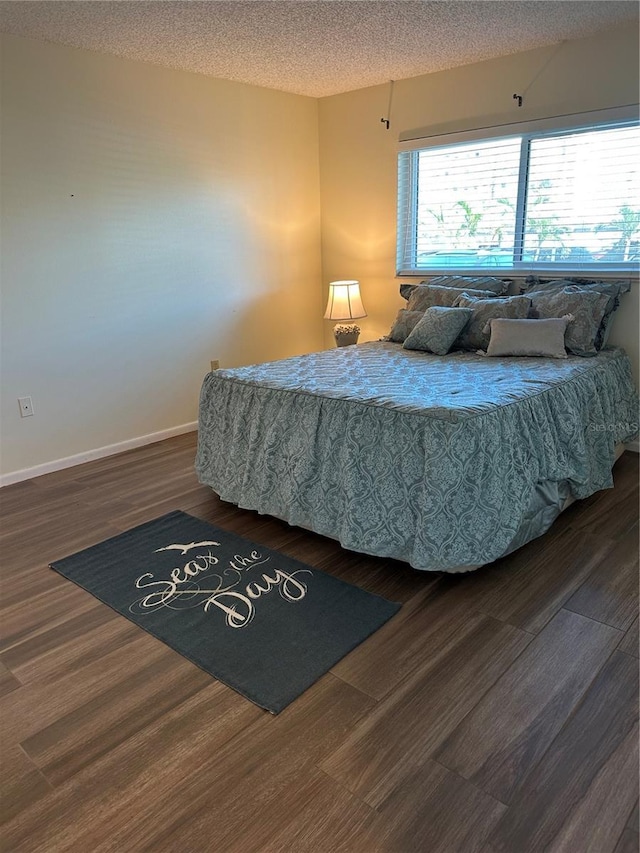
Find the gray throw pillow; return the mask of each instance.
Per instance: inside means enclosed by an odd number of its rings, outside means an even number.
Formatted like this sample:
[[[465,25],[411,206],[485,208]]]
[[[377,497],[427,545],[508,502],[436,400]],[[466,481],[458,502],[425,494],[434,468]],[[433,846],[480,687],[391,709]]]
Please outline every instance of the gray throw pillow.
[[[451,287],[462,289],[467,289],[480,290],[497,295],[502,295],[506,294],[511,282],[510,279],[502,279],[492,276],[471,276],[449,275],[436,276],[421,282],[422,285],[427,284],[436,286]]]
[[[573,315],[574,321],[568,325],[565,335],[565,346],[570,353],[581,356],[592,356],[597,354],[596,342],[609,302],[610,295],[596,291],[585,291],[579,288],[568,287],[561,290],[545,292],[531,292],[527,294],[531,299],[532,305],[531,315],[535,318],[546,318],[561,317],[567,314]]]
[[[597,333],[595,341],[595,348],[599,350],[606,345],[607,340],[613,315],[619,304],[621,294],[630,291],[630,280],[619,280],[601,281],[589,279],[574,278],[564,279],[541,279],[536,276],[528,276],[525,281],[525,294],[529,295],[535,292],[556,292],[566,289],[583,292],[590,292],[594,291],[605,294],[609,297],[603,318]]]
[[[440,306],[433,306],[424,313],[422,318],[413,329],[404,342],[404,348],[432,352],[439,355],[446,355],[465,325],[474,313],[471,308],[451,308]]]
[[[464,293],[485,298],[488,296],[487,292],[478,290],[478,291],[449,287],[440,287],[432,285],[419,285],[414,288],[407,301],[407,310],[413,311],[418,310],[423,312],[433,306],[437,306],[452,307],[456,299]]]
[[[388,336],[388,341],[403,343],[407,337],[424,315],[424,311],[411,311],[404,309],[400,309]]]
[[[486,350],[489,344],[490,334],[489,321],[495,318],[526,319],[531,305],[530,299],[526,296],[497,297],[480,299],[466,293],[460,296],[456,301],[455,306],[473,309],[472,316],[455,343],[456,348],[474,351],[479,349]]]
[[[569,315],[561,318],[541,319],[517,319],[495,318],[489,321],[490,339],[486,356],[527,356],[561,358],[568,358],[564,344],[565,332],[568,324],[572,319]]]

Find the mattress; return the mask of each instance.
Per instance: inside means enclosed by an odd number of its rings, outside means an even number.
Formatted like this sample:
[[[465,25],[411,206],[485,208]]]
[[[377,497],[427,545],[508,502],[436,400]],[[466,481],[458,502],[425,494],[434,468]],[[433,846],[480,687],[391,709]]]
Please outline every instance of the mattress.
[[[611,485],[616,444],[631,440],[637,432],[637,399],[627,355],[620,349],[606,349],[593,358],[490,358],[460,351],[443,357],[405,350],[398,343],[376,342],[208,374],[201,390],[196,468],[200,481],[212,487],[223,499],[336,539],[348,549],[406,561],[419,570],[461,571],[489,563],[548,528],[568,498],[582,498]],[[547,511],[532,510],[542,493],[548,496]]]

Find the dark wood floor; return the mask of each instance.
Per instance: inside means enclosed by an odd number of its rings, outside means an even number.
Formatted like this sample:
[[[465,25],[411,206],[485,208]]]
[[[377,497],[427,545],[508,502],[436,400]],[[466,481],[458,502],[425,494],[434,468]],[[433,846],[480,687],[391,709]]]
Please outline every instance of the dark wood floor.
[[[3,572],[0,669],[3,851],[120,851],[250,852],[255,851],[482,853],[557,851],[572,853],[630,853],[638,850],[638,575],[638,456],[626,453],[616,465],[614,487],[570,508],[547,535],[491,566],[461,577],[419,573],[400,563],[345,552],[334,542],[225,504],[197,482],[193,470],[195,436],[188,435],[2,489],[0,542]],[[404,604],[398,615],[277,717],[265,713],[50,569],[47,563],[173,509],[182,509]]]

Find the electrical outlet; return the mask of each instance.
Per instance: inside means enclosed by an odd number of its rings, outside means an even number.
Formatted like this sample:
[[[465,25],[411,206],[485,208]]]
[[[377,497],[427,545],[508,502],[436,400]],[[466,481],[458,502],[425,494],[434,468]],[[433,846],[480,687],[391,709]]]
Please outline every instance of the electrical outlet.
[[[31,396],[17,398],[19,404],[21,417],[25,418],[34,415],[34,410]]]
[[[219,369],[219,360],[215,359],[210,361],[210,365],[211,363],[211,371],[213,371]]]

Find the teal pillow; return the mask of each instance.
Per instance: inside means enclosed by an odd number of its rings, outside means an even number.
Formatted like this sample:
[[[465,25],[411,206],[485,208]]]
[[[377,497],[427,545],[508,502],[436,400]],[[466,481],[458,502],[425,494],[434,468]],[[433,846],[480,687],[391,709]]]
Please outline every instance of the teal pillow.
[[[473,315],[456,342],[457,348],[470,351],[487,350],[490,338],[490,332],[489,321],[494,318],[523,319],[527,318],[531,304],[530,298],[524,296],[496,297],[477,299],[466,294],[459,297],[456,301],[456,307],[472,308]],[[563,314],[572,313],[564,310]]]
[[[573,321],[567,327],[565,335],[565,346],[568,352],[583,357],[596,355],[599,332],[609,304],[610,294],[595,290],[589,291],[576,287],[567,287],[559,291],[533,292],[526,293],[532,300],[532,313],[534,317],[543,319],[561,317],[567,314],[573,315]]]
[[[407,300],[407,310],[412,311],[424,311],[433,306],[452,307],[456,299],[463,294],[467,294],[477,296],[481,298],[494,296],[493,294],[480,290],[471,290],[463,288],[444,287],[429,285],[419,285],[412,290]]]
[[[424,312],[420,311],[410,311],[406,309],[400,309],[387,338],[389,341],[403,343],[413,329],[422,318]]]
[[[421,284],[428,284],[436,286],[478,290],[485,291],[499,296],[506,294],[511,283],[510,279],[502,279],[491,276],[475,276],[441,275],[421,282]]]
[[[599,281],[588,279],[540,279],[536,276],[528,276],[525,281],[525,293],[535,302],[534,296],[539,293],[557,293],[562,291],[579,292],[589,292],[594,291],[605,294],[609,297],[606,308],[595,339],[595,349],[600,351],[606,344],[613,315],[619,305],[621,295],[630,290],[630,280],[619,280]]]
[[[433,306],[426,310],[423,317],[416,325],[404,341],[404,348],[432,352],[439,355],[446,355],[458,336],[473,314],[473,310],[469,308],[454,308],[438,306]]]

